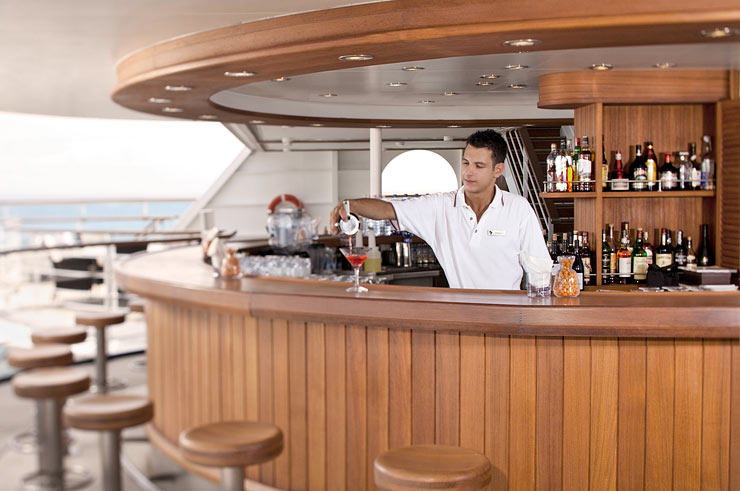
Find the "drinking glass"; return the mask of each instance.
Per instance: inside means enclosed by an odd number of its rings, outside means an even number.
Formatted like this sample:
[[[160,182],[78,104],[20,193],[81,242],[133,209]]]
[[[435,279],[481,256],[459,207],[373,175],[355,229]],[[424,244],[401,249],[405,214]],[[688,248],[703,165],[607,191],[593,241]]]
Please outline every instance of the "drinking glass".
[[[367,289],[359,285],[359,270],[367,257],[369,250],[367,247],[341,247],[340,250],[345,257],[350,263],[354,270],[354,285],[346,290],[347,292],[360,293],[368,291]]]

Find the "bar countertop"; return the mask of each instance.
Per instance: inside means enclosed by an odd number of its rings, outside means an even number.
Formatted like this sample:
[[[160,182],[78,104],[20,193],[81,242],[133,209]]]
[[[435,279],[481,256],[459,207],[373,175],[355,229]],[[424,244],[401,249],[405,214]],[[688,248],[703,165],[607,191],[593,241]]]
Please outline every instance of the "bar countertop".
[[[576,298],[531,299],[522,291],[462,290],[384,285],[372,285],[369,292],[358,296],[345,292],[346,283],[294,279],[255,277],[228,279],[214,277],[213,268],[202,262],[200,247],[184,247],[153,253],[137,254],[119,265],[115,273],[120,286],[144,297],[260,316],[327,322],[366,324],[405,329],[469,332],[509,335],[627,337],[736,338],[740,336],[740,292],[583,292]]]

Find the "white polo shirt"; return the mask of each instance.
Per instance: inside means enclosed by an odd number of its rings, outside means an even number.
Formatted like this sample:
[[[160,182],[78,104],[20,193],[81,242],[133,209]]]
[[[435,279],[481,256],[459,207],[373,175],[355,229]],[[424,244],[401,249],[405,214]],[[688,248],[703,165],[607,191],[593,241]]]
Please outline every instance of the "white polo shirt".
[[[519,252],[524,249],[532,257],[549,257],[539,222],[529,203],[522,197],[502,190],[496,185],[494,199],[478,222],[474,211],[465,203],[464,186],[455,192],[442,193],[393,202],[400,229],[413,233],[423,239],[433,250],[445,273],[451,288],[488,289],[519,289],[523,274],[519,259]]]

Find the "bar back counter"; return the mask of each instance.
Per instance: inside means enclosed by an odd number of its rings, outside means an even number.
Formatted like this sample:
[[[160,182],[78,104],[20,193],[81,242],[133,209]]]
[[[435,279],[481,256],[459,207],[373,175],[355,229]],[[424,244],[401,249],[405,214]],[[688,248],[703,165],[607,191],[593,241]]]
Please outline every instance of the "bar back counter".
[[[303,280],[255,278],[232,280],[213,277],[212,269],[201,261],[201,248],[191,247],[135,256],[118,267],[117,278],[122,288],[147,298],[149,392],[157,410],[149,429],[152,442],[167,455],[195,472],[215,480],[215,472],[183,462],[176,449],[181,430],[209,422],[246,419],[275,423],[285,434],[285,450],[276,461],[247,470],[248,478],[283,489],[373,489],[372,461],[383,450],[412,444],[439,443],[467,447],[486,453],[495,468],[492,489],[740,489],[740,293],[668,293],[586,292],[574,299],[530,300],[524,292],[460,290],[374,285],[361,297],[345,293],[346,284]]]

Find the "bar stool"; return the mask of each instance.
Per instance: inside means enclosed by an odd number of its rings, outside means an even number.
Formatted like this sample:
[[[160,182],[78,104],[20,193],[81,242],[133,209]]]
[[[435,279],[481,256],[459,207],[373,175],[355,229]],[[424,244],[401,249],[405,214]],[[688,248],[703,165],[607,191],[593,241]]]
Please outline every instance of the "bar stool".
[[[74,326],[70,327],[48,328],[32,331],[31,336],[32,341],[35,345],[50,344],[64,344],[69,345],[84,342],[87,337],[87,329]]]
[[[225,491],[244,491],[244,467],[261,463],[274,459],[283,451],[283,436],[281,430],[272,424],[247,421],[235,421],[206,424],[183,431],[179,437],[181,455],[187,460],[200,465],[221,468],[221,485]]]
[[[107,379],[107,363],[108,357],[107,353],[106,330],[108,326],[124,323],[126,315],[121,313],[80,312],[76,314],[76,324],[96,328],[97,352],[95,361],[96,369],[96,375],[95,382],[90,391],[100,393],[106,393],[111,390],[116,390],[126,387],[126,383],[118,379]]]
[[[64,420],[68,426],[82,430],[97,431],[101,432],[101,440],[102,486],[105,491],[121,491],[120,451],[121,445],[121,430],[126,428],[143,424],[151,420],[153,416],[153,404],[147,398],[131,395],[98,395],[80,398],[75,400],[64,408]]]
[[[144,313],[145,311],[145,302],[142,300],[136,299],[138,300],[133,300],[128,303],[128,308],[129,308],[131,312]]]
[[[39,461],[38,471],[23,478],[20,485],[25,489],[44,490],[68,490],[79,489],[91,483],[90,475],[83,470],[74,468],[65,469],[63,464],[64,448],[62,437],[61,411],[67,397],[87,391],[90,385],[90,378],[83,369],[69,367],[47,367],[32,369],[16,374],[11,381],[15,394],[20,398],[35,399],[38,409]]]
[[[374,480],[377,487],[384,491],[408,491],[416,489],[453,489],[457,491],[478,491],[487,489],[491,481],[492,471],[489,458],[473,450],[445,445],[416,445],[407,447],[389,450],[380,454],[374,461]]]

